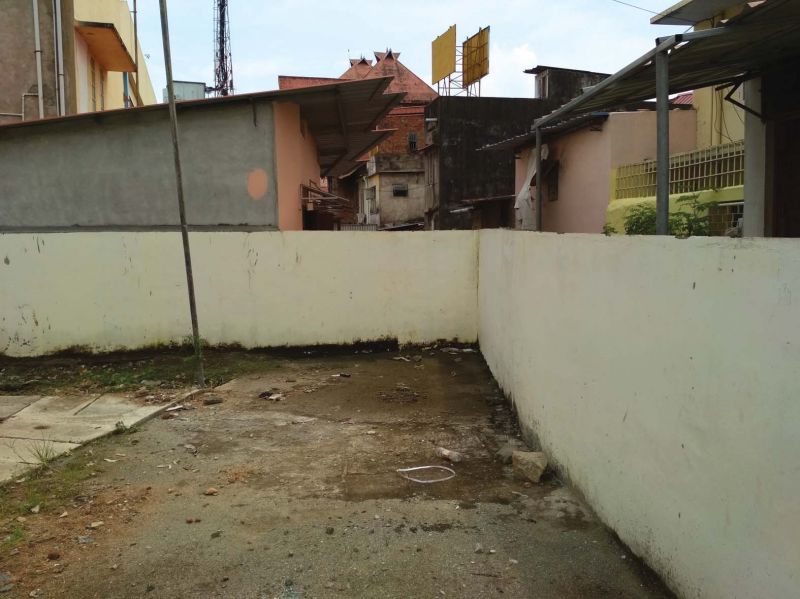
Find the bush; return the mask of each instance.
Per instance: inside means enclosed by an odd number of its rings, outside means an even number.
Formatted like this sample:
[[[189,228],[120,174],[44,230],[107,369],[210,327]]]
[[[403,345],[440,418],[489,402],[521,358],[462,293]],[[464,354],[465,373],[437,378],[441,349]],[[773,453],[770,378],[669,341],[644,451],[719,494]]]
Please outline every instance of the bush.
[[[699,203],[699,194],[684,195],[676,200],[679,210],[668,215],[669,234],[683,238],[693,236],[708,236],[710,228],[709,212],[714,203]],[[634,206],[626,213],[624,222],[625,234],[630,235],[656,235],[656,208],[654,204],[646,203]]]

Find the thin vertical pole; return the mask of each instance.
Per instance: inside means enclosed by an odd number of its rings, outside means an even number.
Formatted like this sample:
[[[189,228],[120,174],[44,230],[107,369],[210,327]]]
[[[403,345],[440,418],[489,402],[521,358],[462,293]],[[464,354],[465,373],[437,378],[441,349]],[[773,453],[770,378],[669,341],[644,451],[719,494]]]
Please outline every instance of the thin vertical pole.
[[[542,145],[542,136],[541,129],[537,127],[536,132],[535,179],[536,183],[535,188],[535,231],[542,231],[542,186],[543,180],[541,171]]]
[[[180,221],[191,318],[193,341],[196,363],[196,380],[199,387],[205,386],[201,343],[198,322],[188,229],[186,219],[182,174],[178,133],[177,115],[174,91],[166,0],[159,0],[160,5],[162,37],[168,94],[171,131],[174,154],[174,163]]]
[[[135,72],[136,92],[135,97],[140,95],[139,88],[139,70],[138,27],[138,11],[137,0],[133,0],[133,11],[134,33],[134,54]],[[138,105],[140,105],[138,97],[136,99]]]
[[[669,235],[669,208],[670,174],[669,151],[669,55],[667,51],[661,51],[656,54],[655,59],[656,81],[657,143],[657,181],[656,204],[656,234],[661,235]]]

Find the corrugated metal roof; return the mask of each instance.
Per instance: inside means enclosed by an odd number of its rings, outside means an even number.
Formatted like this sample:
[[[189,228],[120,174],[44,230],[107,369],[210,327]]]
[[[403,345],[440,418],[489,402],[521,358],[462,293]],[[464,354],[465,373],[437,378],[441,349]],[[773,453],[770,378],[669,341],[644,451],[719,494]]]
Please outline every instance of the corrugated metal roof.
[[[743,13],[723,26],[708,30],[665,38],[660,45],[661,50],[671,48],[669,59],[670,94],[734,82],[746,78],[754,77],[765,70],[782,62],[800,59],[800,3],[795,0],[770,0],[763,4],[745,9]],[[654,57],[658,51],[654,49],[575,99],[536,122],[540,126],[579,114],[600,110],[609,110],[618,106],[656,97]]]
[[[609,114],[604,112],[598,112],[577,117],[562,121],[554,125],[542,129],[543,136],[545,139],[550,135],[570,132],[590,125],[603,122],[608,119]],[[496,143],[484,146],[479,150],[494,150],[515,149],[531,145],[531,142],[535,142],[536,135],[535,131],[531,131],[524,134],[518,135]]]
[[[651,19],[651,23],[662,25],[693,25],[701,21],[707,20],[720,14],[727,9],[743,4],[743,0],[683,0],[663,11]]]

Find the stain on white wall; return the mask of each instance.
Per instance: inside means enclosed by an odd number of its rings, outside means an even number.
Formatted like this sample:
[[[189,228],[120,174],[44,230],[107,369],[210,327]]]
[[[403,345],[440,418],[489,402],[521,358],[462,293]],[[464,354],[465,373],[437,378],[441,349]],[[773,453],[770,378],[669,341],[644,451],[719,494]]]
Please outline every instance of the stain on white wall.
[[[800,587],[800,378],[800,249],[795,239],[670,238],[540,234],[530,232],[482,231],[480,241],[479,339],[482,352],[500,385],[512,397],[524,428],[537,436],[544,448],[610,526],[682,596],[722,599],[759,597],[776,599],[796,596]]]
[[[424,343],[444,339],[471,342],[477,340],[477,233],[465,231],[432,233],[306,232],[195,232],[190,235],[201,333],[210,344],[240,344],[246,347],[350,343],[393,338],[403,343]],[[72,233],[0,234],[0,352],[12,356],[34,356],[72,348],[95,351],[136,348],[183,341],[191,333],[181,240],[178,232]]]

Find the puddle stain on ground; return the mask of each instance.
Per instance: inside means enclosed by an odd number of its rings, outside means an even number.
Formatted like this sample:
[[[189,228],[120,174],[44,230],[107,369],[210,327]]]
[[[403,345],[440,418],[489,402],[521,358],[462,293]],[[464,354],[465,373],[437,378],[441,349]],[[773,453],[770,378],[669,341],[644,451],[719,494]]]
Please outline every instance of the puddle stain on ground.
[[[73,504],[47,505],[23,526],[40,526],[30,538],[48,538],[48,526],[83,536],[85,521],[106,520],[90,545],[79,545],[70,537],[58,546],[64,571],[55,575],[30,564],[46,564],[47,545],[18,545],[18,554],[1,556],[25,593],[41,588],[46,597],[213,596],[315,597],[326,596],[433,596],[492,597],[586,598],[588,591],[635,598],[671,596],[657,580],[642,576],[633,559],[620,560],[624,550],[574,496],[551,477],[538,485],[527,485],[494,457],[499,446],[520,436],[516,420],[479,353],[419,351],[420,359],[396,360],[397,352],[315,354],[302,357],[247,357],[243,376],[214,391],[224,402],[205,407],[199,397],[170,420],[152,420],[132,436],[123,435],[82,449],[69,459],[98,464],[73,496],[102,497],[101,489],[146,489],[146,499],[136,504],[138,515],[129,523],[95,515],[106,507],[89,502],[80,505],[87,517],[57,519],[61,511],[75,512]],[[395,472],[398,468],[436,464],[452,468],[458,475],[447,482],[423,485],[406,481]],[[437,445],[466,455],[464,462],[452,464],[435,456]],[[285,395],[281,402],[258,398],[264,390]],[[158,370],[158,357],[145,356],[139,360]],[[415,401],[386,401],[389,392]],[[219,363],[235,370],[232,360],[219,358]],[[254,365],[260,360],[271,365],[259,371]],[[219,491],[211,497],[203,493],[212,487]],[[477,555],[476,543],[486,549]]]

